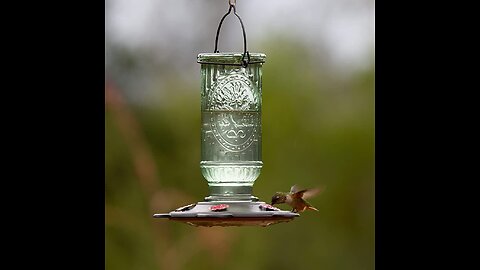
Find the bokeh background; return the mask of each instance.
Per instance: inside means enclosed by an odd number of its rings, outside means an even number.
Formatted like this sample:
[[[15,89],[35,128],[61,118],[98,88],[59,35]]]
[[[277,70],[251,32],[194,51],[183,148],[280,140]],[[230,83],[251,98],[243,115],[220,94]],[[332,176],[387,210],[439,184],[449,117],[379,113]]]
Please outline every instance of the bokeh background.
[[[374,0],[322,0],[318,1],[260,0],[237,0],[237,11],[245,23],[249,52],[264,52],[268,56],[263,68],[263,170],[254,187],[254,194],[267,203],[275,191],[288,191],[292,184],[308,187],[323,185],[327,190],[310,201],[320,212],[306,212],[291,222],[266,227],[198,228],[181,223],[153,219],[151,214],[167,212],[180,206],[203,200],[208,193],[208,187],[200,172],[200,65],[195,62],[198,53],[213,51],[216,28],[220,19],[228,9],[227,0],[129,0],[106,0],[105,5],[105,171],[105,241],[106,270],[137,269],[350,269],[361,270],[374,268]],[[241,25],[232,14],[224,21],[219,44],[220,51],[243,51]]]

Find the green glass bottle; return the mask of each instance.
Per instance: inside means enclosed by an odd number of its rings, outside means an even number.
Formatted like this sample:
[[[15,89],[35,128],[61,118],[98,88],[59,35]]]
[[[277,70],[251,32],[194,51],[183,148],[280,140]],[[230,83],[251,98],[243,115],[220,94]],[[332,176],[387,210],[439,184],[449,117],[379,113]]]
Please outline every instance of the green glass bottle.
[[[202,116],[201,139],[201,160],[200,165],[203,177],[208,181],[211,196],[205,199],[210,200],[256,200],[252,195],[252,187],[259,175],[262,167],[262,145],[261,118],[262,96],[262,75],[261,68],[266,56],[260,53],[250,53],[248,66],[243,64],[244,54],[240,53],[203,53],[198,55],[198,61],[201,65],[201,110]]]

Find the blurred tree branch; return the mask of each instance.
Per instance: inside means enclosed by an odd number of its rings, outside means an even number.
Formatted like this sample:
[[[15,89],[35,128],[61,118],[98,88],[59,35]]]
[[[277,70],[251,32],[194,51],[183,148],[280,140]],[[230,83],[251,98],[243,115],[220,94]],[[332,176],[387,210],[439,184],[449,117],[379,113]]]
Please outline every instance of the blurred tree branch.
[[[193,200],[190,196],[173,188],[160,188],[159,174],[154,159],[154,154],[149,150],[148,144],[141,131],[140,126],[129,107],[123,98],[120,91],[111,80],[106,79],[105,90],[105,101],[106,109],[112,113],[112,117],[122,136],[131,154],[137,181],[141,187],[142,192],[149,203],[149,210],[153,213],[159,210],[168,211],[183,202]],[[211,250],[211,255],[215,262],[220,263],[224,262],[226,257],[229,253],[232,237],[222,228],[204,228],[192,229],[176,242],[172,241],[170,231],[172,224],[165,222],[159,222],[151,217],[151,222],[155,254],[159,268],[172,270],[179,269],[193,256],[203,249]],[[106,204],[106,223],[112,224],[111,219],[114,219],[113,223],[136,224],[135,222],[128,220],[128,215],[119,209]],[[223,258],[217,258],[218,248],[223,255]]]
[[[140,132],[140,127],[126,103],[118,90],[111,81],[107,81],[105,88],[105,96],[106,108],[112,112],[113,118],[116,124],[124,138],[127,146],[132,154],[133,161],[136,174],[143,191],[147,195],[148,199],[152,197],[154,192],[159,188],[159,179],[153,156],[146,144],[145,139]]]

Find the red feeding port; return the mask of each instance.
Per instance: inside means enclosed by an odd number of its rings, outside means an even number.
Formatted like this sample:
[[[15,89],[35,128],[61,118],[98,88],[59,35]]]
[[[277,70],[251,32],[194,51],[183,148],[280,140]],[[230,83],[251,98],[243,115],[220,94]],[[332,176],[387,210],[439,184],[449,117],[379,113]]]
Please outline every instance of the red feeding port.
[[[277,208],[272,206],[273,205],[267,204],[263,204],[258,207],[261,209],[267,211],[279,211],[281,210]]]
[[[215,205],[210,207],[210,210],[215,212],[227,210],[226,209],[230,206],[226,204],[218,204],[220,205]]]

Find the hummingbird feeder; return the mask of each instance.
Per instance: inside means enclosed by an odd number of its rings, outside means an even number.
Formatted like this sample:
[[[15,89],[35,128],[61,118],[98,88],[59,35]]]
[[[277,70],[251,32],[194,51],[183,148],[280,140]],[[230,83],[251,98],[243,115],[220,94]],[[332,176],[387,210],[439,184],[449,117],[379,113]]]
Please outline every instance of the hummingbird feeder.
[[[214,53],[200,53],[197,58],[197,62],[201,65],[201,156],[200,166],[203,177],[208,181],[210,195],[200,202],[184,206],[165,214],[155,214],[153,218],[166,218],[196,226],[266,226],[282,222],[287,222],[300,215],[289,211],[283,211],[264,202],[253,196],[253,185],[259,175],[263,164],[261,155],[262,151],[261,113],[262,101],[262,66],[265,62],[266,55],[262,53],[250,53],[247,49],[246,35],[243,23],[235,8],[235,1],[229,1],[229,10],[222,18],[217,29]],[[232,8],[241,25],[243,34],[243,53],[219,53],[218,48],[218,38],[222,24],[227,15],[231,14]]]

